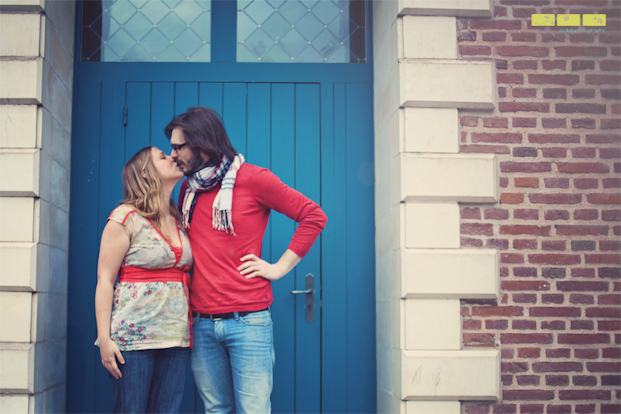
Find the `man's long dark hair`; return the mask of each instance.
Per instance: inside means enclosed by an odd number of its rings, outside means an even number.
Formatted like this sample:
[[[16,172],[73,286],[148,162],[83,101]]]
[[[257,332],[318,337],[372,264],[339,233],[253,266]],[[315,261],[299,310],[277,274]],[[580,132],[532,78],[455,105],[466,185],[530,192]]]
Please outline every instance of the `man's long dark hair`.
[[[236,152],[230,141],[220,117],[217,112],[209,108],[203,107],[194,107],[189,109],[184,113],[175,117],[164,129],[166,135],[170,140],[173,129],[180,127],[183,131],[186,143],[194,150],[198,150],[208,156],[211,163],[218,165],[224,155],[231,161],[234,157]]]

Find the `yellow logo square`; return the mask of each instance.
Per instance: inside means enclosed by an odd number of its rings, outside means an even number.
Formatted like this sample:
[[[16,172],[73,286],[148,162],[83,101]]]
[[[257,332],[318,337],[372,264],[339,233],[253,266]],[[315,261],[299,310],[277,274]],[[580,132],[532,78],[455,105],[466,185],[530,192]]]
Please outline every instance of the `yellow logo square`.
[[[531,17],[532,26],[554,26],[555,24],[555,15],[553,14],[533,14]]]
[[[562,15],[558,15],[557,18],[557,25],[560,26],[580,26],[580,15],[578,14],[566,14]]]
[[[583,26],[605,26],[606,24],[606,15],[604,14],[584,14],[582,15],[583,19]]]

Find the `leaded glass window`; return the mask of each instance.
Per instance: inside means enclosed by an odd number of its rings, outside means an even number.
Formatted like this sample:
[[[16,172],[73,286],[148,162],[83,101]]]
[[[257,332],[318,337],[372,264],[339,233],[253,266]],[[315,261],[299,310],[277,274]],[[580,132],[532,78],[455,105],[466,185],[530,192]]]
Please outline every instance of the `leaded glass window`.
[[[358,0],[238,0],[237,25],[237,62],[291,62],[366,63],[366,50],[365,33],[366,23],[364,1]]]
[[[82,13],[82,35],[81,60],[96,62],[181,62],[185,61],[206,62],[211,61],[211,0],[89,0],[83,2]]]

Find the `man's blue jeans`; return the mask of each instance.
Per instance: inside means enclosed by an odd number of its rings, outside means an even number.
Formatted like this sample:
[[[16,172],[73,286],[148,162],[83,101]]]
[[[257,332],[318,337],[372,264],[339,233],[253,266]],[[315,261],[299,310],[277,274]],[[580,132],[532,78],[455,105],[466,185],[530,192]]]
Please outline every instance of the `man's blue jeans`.
[[[118,364],[123,377],[118,380],[109,374],[112,382],[114,399],[113,413],[177,413],[182,399],[183,392],[190,352],[188,347],[176,347],[172,348],[127,351],[121,352],[126,364]]]
[[[260,414],[271,412],[270,394],[272,390],[274,357],[272,320],[269,309],[264,311],[251,313],[245,316],[213,321],[207,318],[194,317],[193,322],[194,341],[191,356],[191,365],[198,391],[205,405],[205,412],[222,414],[237,413]]]

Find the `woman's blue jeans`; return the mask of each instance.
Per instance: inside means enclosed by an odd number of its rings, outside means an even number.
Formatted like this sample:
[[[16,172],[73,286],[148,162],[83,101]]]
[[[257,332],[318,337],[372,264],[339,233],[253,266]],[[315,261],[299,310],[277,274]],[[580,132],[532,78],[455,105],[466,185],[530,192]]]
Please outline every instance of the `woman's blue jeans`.
[[[175,347],[171,348],[128,351],[121,352],[126,364],[118,364],[123,377],[117,380],[109,374],[113,386],[114,404],[113,413],[177,413],[181,403],[190,353],[190,348]]]
[[[191,365],[198,391],[205,405],[205,412],[223,414],[236,413],[263,414],[271,412],[270,396],[272,392],[274,356],[272,319],[269,310],[251,313],[245,316],[213,321],[207,318],[194,317],[193,322],[194,342],[191,354]]]

